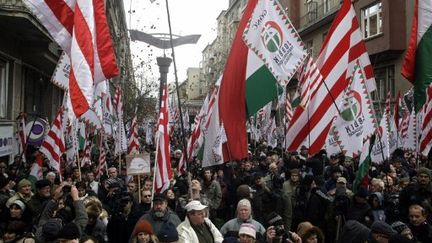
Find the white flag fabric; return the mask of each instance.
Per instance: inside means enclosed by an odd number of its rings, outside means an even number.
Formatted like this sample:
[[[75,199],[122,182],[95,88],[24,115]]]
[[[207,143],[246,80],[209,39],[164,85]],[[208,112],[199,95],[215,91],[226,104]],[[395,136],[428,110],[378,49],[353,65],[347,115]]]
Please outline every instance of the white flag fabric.
[[[382,117],[378,128],[376,132],[378,135],[373,146],[371,153],[371,159],[373,163],[375,163],[379,164],[390,157],[389,149],[388,132],[387,115],[385,111]]]
[[[403,148],[406,149],[413,151],[416,151],[417,149],[417,117],[414,109],[413,109],[410,115],[408,126],[408,129],[406,139],[404,140],[404,144]]]
[[[209,107],[211,107],[211,111],[208,112],[206,129],[204,132],[204,150],[203,154],[202,167],[206,167],[224,163],[222,148],[222,144],[226,141],[226,137],[225,132],[223,126],[220,122],[219,111],[219,96],[220,78],[214,88],[217,89],[214,91],[215,97],[214,103],[211,103]]]
[[[298,68],[306,57],[306,49],[297,32],[287,16],[278,2],[274,0],[268,0],[264,1],[259,1],[256,6],[243,34],[243,38],[247,46],[257,54],[263,61],[282,86],[286,85],[294,75]]]
[[[157,142],[156,145],[157,146],[156,151],[157,156],[156,157],[154,173],[154,192],[161,193],[168,189],[173,175],[171,168],[170,155],[169,131],[168,102],[168,90],[166,84],[163,89],[160,112],[159,116],[158,127],[156,138]]]
[[[344,97],[340,115],[338,115],[334,123],[335,131],[334,135],[345,155],[346,156],[353,158],[358,156],[363,146],[363,142],[371,136],[376,129],[377,125],[375,120],[373,104],[370,98],[367,90],[363,73],[359,64],[355,66],[350,86],[347,90]]]

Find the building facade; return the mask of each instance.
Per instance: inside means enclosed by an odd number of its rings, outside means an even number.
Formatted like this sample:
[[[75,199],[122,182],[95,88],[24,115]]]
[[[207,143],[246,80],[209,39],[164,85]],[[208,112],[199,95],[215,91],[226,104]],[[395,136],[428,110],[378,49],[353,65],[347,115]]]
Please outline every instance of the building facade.
[[[37,119],[48,124],[52,121],[63,99],[63,91],[51,83],[50,80],[62,51],[36,17],[29,11],[21,0],[0,0],[0,27],[1,31],[0,38],[0,141],[0,161],[12,161],[12,155],[17,153],[16,129],[17,125],[16,118],[20,112],[26,112],[28,124]],[[106,8],[108,21],[112,34],[118,64],[122,71],[120,77],[113,79],[115,82],[132,80],[130,54],[123,3],[112,0],[106,0]]]

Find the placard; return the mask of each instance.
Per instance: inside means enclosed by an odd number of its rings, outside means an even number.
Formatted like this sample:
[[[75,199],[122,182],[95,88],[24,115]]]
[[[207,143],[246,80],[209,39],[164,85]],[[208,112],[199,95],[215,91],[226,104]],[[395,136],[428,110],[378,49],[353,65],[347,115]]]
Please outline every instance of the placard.
[[[127,175],[141,175],[143,174],[150,173],[150,154],[146,153],[143,154],[129,155],[126,156],[126,161]]]

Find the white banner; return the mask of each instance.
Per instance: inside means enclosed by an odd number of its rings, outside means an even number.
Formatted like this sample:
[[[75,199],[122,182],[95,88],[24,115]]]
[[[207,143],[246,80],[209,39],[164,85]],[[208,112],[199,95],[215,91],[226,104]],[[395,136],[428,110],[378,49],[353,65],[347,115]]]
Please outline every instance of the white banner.
[[[267,67],[276,78],[281,85],[286,85],[293,76],[306,57],[306,49],[299,35],[280,5],[276,0],[266,0],[264,1],[259,1],[256,6],[247,26],[243,34],[243,38],[249,48],[256,53],[258,57],[263,60]]]
[[[0,126],[0,156],[5,156],[9,155],[13,153],[13,126]]]

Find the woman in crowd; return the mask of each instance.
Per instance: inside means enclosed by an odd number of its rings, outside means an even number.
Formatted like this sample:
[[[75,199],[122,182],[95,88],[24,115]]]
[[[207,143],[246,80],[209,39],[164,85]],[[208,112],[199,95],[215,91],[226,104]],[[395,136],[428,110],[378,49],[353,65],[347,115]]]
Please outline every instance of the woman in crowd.
[[[130,243],[159,243],[157,237],[154,233],[153,229],[151,225],[148,221],[144,219],[140,219],[136,224],[131,237]]]

